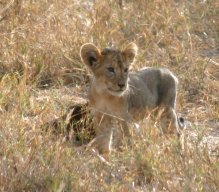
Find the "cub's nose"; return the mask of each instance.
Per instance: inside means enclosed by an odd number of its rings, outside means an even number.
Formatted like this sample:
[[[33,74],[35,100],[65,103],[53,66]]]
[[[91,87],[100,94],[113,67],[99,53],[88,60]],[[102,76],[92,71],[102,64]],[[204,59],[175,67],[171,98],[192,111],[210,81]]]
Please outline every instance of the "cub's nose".
[[[121,89],[126,86],[124,85],[126,84],[118,84],[118,85]]]

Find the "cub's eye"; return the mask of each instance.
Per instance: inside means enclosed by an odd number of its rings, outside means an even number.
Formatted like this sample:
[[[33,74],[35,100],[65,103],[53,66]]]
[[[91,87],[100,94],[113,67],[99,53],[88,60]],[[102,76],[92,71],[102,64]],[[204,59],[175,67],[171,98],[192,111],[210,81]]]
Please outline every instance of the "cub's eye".
[[[128,72],[128,68],[125,68],[124,71],[126,74]]]
[[[108,71],[112,73],[114,73],[115,72],[113,67],[110,67],[106,69],[108,70]]]

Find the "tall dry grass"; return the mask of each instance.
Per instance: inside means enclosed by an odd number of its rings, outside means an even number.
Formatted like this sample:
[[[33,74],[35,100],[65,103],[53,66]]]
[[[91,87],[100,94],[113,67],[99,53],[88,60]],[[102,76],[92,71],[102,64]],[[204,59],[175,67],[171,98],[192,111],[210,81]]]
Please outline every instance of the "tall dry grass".
[[[208,1],[200,0],[187,1],[181,0],[127,0],[107,1],[95,0],[91,1],[49,0],[45,1],[23,0],[14,0],[8,1],[0,0],[0,190],[5,191],[219,191],[218,143],[219,109],[219,2],[215,0]],[[124,146],[124,152],[114,151],[111,156],[104,158],[98,155],[90,148],[74,146],[74,142],[66,142],[63,135],[55,137],[50,133],[41,135],[40,125],[64,114],[69,104],[79,101],[81,97],[86,97],[86,89],[89,79],[88,70],[81,64],[79,53],[81,45],[90,41],[100,47],[111,46],[122,48],[129,42],[135,42],[139,47],[139,54],[134,68],[138,69],[143,66],[168,67],[178,78],[180,83],[177,104],[178,111],[185,117],[187,124],[183,145],[179,141],[160,135],[159,130],[154,122],[148,119],[133,127],[133,139],[134,145],[131,151]]]

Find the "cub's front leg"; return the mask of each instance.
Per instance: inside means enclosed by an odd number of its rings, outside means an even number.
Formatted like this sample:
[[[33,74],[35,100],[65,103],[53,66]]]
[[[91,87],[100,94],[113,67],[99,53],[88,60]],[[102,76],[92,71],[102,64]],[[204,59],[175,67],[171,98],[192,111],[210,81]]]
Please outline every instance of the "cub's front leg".
[[[96,135],[96,142],[97,148],[100,154],[109,154],[111,150],[111,146],[113,133],[113,124],[112,120],[114,120],[109,116],[100,112],[96,111],[95,113],[94,111],[94,123]]]
[[[130,144],[131,135],[129,129],[128,123],[124,120],[115,120],[114,123],[115,121],[113,128],[113,146],[115,149],[120,148],[123,142],[128,142],[126,143]]]
[[[115,149],[119,148],[122,144],[122,142],[127,140],[130,139],[131,135],[129,129],[128,122],[124,120],[126,119],[118,119],[115,117],[110,116],[96,111],[94,114],[94,123],[96,134],[96,142],[97,148],[100,154],[109,154],[112,148],[111,147],[115,148]]]

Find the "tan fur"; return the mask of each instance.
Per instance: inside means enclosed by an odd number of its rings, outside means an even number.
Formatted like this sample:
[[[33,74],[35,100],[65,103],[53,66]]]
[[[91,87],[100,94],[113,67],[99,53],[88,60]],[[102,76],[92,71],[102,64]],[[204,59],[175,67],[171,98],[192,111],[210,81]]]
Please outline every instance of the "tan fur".
[[[94,117],[95,129],[97,137],[97,147],[100,153],[109,153],[112,146],[117,147],[119,146],[124,136],[129,137],[130,135],[128,124],[132,122],[141,120],[151,111],[156,108],[161,109],[160,122],[162,129],[164,133],[174,133],[178,134],[183,127],[177,116],[175,108],[177,89],[177,79],[169,70],[162,68],[154,68],[146,67],[135,72],[129,73],[128,69],[134,61],[137,54],[137,46],[133,43],[131,43],[122,51],[112,48],[106,48],[100,51],[94,44],[84,44],[81,48],[81,57],[84,63],[91,71],[93,75],[90,85],[88,96]]]

